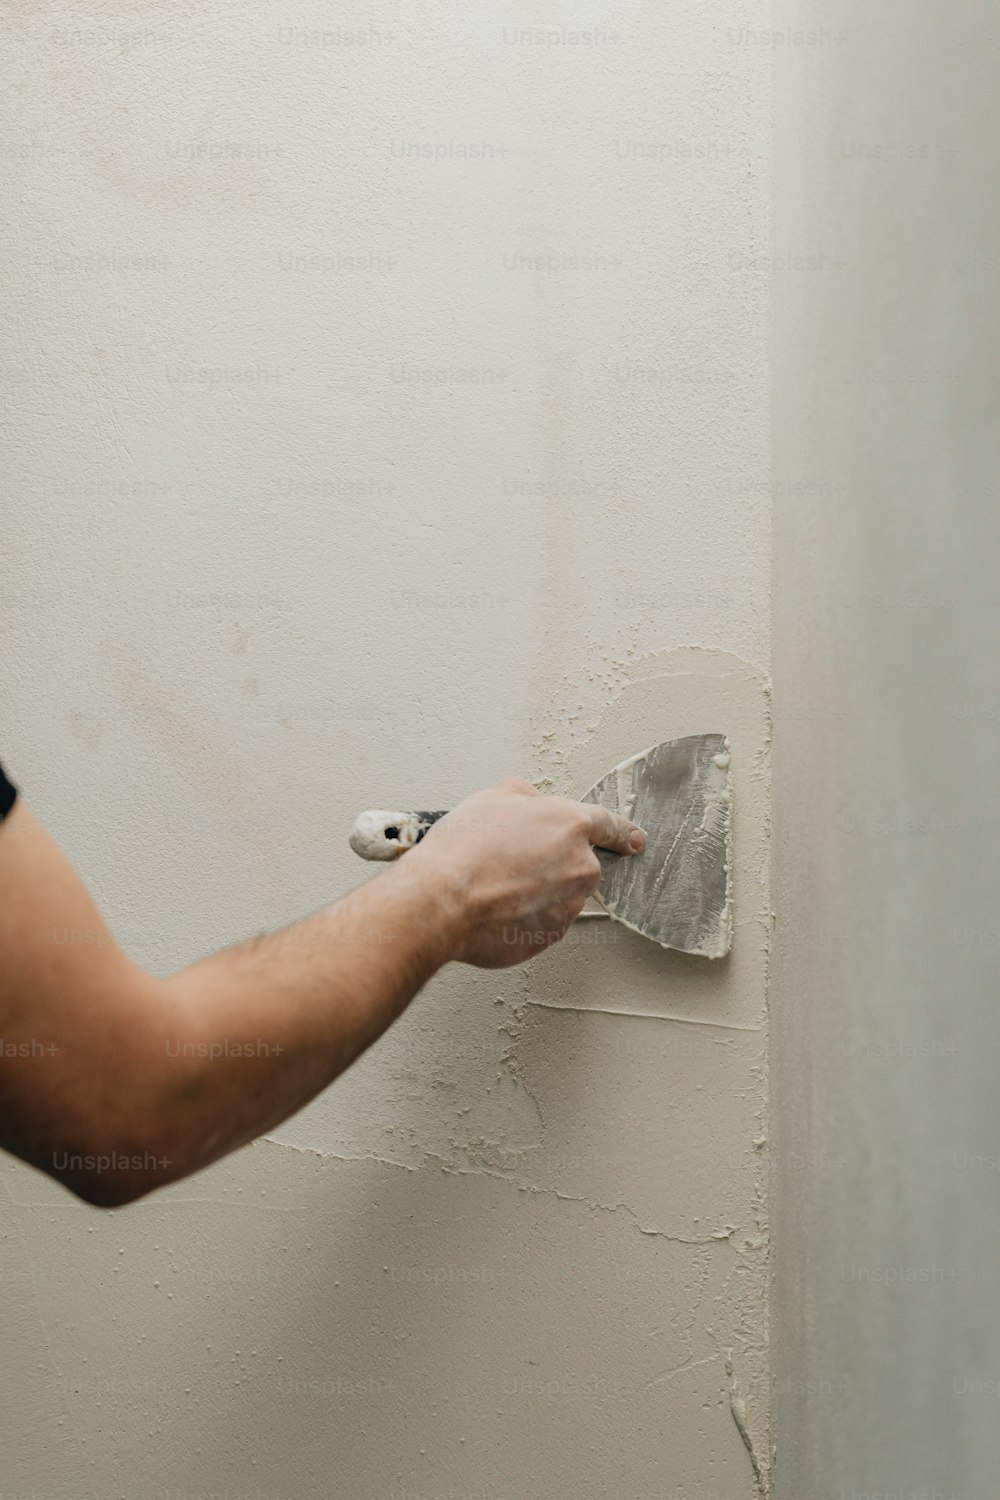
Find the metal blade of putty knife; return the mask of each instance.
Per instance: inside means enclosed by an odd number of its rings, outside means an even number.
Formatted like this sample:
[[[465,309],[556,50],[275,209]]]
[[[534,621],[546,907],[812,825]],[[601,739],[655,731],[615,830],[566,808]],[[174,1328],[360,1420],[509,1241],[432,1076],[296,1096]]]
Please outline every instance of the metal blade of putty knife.
[[[619,765],[596,783],[581,800],[605,806],[630,818],[646,830],[648,843],[640,855],[628,857],[597,849],[603,872],[596,898],[608,915],[665,947],[710,958],[724,957],[731,945],[731,780],[729,740],[722,734],[703,734],[661,743]],[[360,814],[350,836],[351,848],[365,860],[394,860],[416,845],[444,813],[373,809]]]
[[[731,777],[729,740],[722,734],[703,734],[661,743],[621,764],[598,781],[581,800],[603,805],[630,818],[646,831],[648,842],[641,856],[627,858],[598,849],[604,873],[595,899],[613,918],[667,948],[710,958],[724,957],[730,950],[732,930],[731,869]]]

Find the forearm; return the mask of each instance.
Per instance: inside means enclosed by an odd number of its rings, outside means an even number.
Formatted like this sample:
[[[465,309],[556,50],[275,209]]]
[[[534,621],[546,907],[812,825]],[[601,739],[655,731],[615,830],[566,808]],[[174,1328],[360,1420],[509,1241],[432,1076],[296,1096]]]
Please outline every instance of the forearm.
[[[155,979],[132,962],[115,943],[91,898],[51,839],[22,806],[4,824],[0,855],[6,899],[0,910],[0,1087],[2,1144],[90,1201],[111,1207],[188,1174],[242,1145],[309,1101],[385,1029],[436,970],[459,952],[465,906],[457,891],[448,898],[446,872],[426,878],[423,860],[411,857],[346,898],[289,929],[218,953],[164,979]]]
[[[432,895],[417,865],[404,862],[337,903],[287,929],[203,959],[163,982],[175,1036],[164,1036],[164,1078],[169,1101],[160,1109],[169,1135],[163,1151],[173,1159],[166,1179],[184,1175],[250,1140],[300,1108],[325,1087],[392,1023],[418,991],[458,950],[458,927],[452,902]]]
[[[20,803],[5,817],[0,845],[0,1144],[93,1202],[110,1207],[185,1176],[247,1142],[308,1102],[381,1034],[438,968],[454,958],[486,967],[505,967],[539,953],[538,931],[552,943],[568,928],[601,877],[594,846],[634,854],[633,825],[605,809],[542,796],[516,780],[474,795],[391,870],[330,908],[284,931],[217,954],[162,980],[143,972],[115,943],[86,889],[52,839]]]

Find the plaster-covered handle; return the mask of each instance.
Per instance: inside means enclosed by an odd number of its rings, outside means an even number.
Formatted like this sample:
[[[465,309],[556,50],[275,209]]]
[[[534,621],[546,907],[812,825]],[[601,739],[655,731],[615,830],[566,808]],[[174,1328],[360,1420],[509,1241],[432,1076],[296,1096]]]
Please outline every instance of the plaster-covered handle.
[[[445,811],[422,812],[375,809],[359,814],[349,838],[351,848],[361,857],[370,861],[393,861],[419,842],[434,823],[446,815]]]

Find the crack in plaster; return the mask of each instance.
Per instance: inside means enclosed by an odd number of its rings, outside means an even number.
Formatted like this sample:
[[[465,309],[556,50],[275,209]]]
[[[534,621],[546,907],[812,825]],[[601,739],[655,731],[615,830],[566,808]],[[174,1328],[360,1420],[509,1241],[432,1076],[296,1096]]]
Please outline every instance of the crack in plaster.
[[[693,1238],[676,1235],[657,1227],[649,1227],[641,1223],[635,1211],[627,1203],[604,1204],[585,1197],[564,1193],[554,1188],[542,1187],[536,1184],[519,1182],[505,1174],[484,1169],[467,1170],[455,1167],[430,1153],[426,1159],[439,1162],[442,1170],[456,1176],[484,1176],[507,1183],[518,1191],[553,1196],[561,1201],[585,1205],[593,1211],[614,1214],[623,1212],[629,1216],[641,1234],[648,1236],[662,1238],[673,1243],[701,1246],[732,1241],[732,1237],[737,1231],[736,1226],[727,1226],[703,1237]]]
[[[528,999],[525,1003],[537,1008],[568,1011],[584,1014],[593,1013],[670,1022],[680,1025],[693,1025],[738,1032],[762,1032],[765,1028],[761,1026],[745,1026],[720,1022],[620,1008],[610,1008],[598,1006],[581,1006],[569,1004],[560,1004]]]
[[[554,1197],[559,1201],[584,1205],[594,1213],[626,1214],[642,1235],[662,1239],[670,1243],[707,1247],[728,1243],[740,1258],[743,1252],[736,1248],[733,1238],[738,1232],[738,1226],[724,1226],[703,1237],[680,1236],[658,1227],[644,1225],[628,1203],[607,1204],[532,1183],[522,1182],[506,1174],[483,1167],[467,1169],[456,1166],[434,1153],[425,1153],[424,1165],[436,1164],[442,1172],[455,1176],[478,1176],[505,1183],[516,1191]],[[420,1171],[422,1167],[394,1161],[375,1154],[351,1155],[283,1142],[271,1142],[280,1148],[316,1158],[323,1165],[332,1163],[355,1164],[372,1163],[412,1173]],[[229,1203],[229,1200],[190,1199],[173,1201]],[[757,1248],[748,1241],[747,1248]],[[727,1285],[732,1273],[725,1278]]]
[[[613,1214],[626,1213],[642,1235],[661,1238],[673,1243],[701,1246],[731,1242],[738,1230],[738,1226],[726,1226],[701,1237],[680,1236],[658,1227],[644,1225],[628,1203],[606,1204],[581,1196],[564,1193],[556,1189],[519,1181],[509,1175],[483,1167],[467,1169],[456,1166],[435,1153],[425,1153],[424,1165],[436,1164],[442,1171],[455,1176],[479,1176],[506,1183],[514,1190],[552,1196],[561,1201],[584,1205],[593,1211]],[[422,1167],[393,1161],[373,1153],[351,1155],[283,1142],[275,1143],[280,1148],[316,1158],[322,1163],[337,1162],[348,1164],[373,1163],[409,1172],[418,1172]]]
[[[698,1360],[689,1359],[676,1366],[650,1377],[644,1384],[643,1389],[648,1389],[655,1385],[672,1378],[682,1372],[718,1362],[718,1355],[714,1355]]]
[[[733,1350],[729,1348],[725,1361],[725,1368],[730,1381],[730,1406],[733,1418],[749,1456],[758,1488],[762,1494],[767,1494],[767,1489],[761,1464],[758,1458],[748,1424],[746,1401],[740,1392],[733,1365]]]
[[[370,1162],[410,1172],[418,1171],[419,1167],[387,1158],[372,1152],[356,1155],[348,1154],[331,1150],[325,1151],[313,1146],[307,1146],[285,1141],[277,1141],[267,1138],[281,1150],[290,1150],[302,1155],[316,1157],[320,1163],[337,1162],[359,1164]]]

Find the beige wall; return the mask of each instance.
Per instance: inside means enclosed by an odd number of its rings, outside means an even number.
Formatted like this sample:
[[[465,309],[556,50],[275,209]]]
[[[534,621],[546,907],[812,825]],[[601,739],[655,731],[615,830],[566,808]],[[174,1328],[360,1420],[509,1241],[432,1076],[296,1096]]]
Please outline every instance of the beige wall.
[[[781,24],[824,25],[834,39],[822,52],[789,51],[777,67],[775,247],[815,265],[775,277],[775,812],[778,915],[774,990],[776,1163],[774,1176],[777,1493],[785,1500],[876,1495],[977,1498],[995,1491],[997,1464],[998,1319],[997,930],[998,683],[996,675],[1000,352],[1000,210],[996,188],[1000,43],[995,7],[982,3],[779,6]]]
[[[3,1490],[64,1500],[110,1495],[386,1499],[747,1500],[769,1468],[765,1195],[770,433],[767,373],[770,55],[746,35],[746,7],[547,7],[545,41],[525,33],[533,19],[435,2],[330,20],[327,7],[222,5],[207,16],[158,0],[122,19],[55,6],[17,7],[7,22],[4,146],[9,332],[3,363],[9,410],[3,758],[95,890],[119,939],[156,971],[315,907],[364,878],[344,839],[357,809],[376,802],[445,806],[484,781],[524,769],[547,789],[581,792],[602,769],[658,738],[721,727],[734,738],[736,794],[736,951],[721,965],[667,955],[618,928],[592,923],[527,972],[447,972],[352,1073],[302,1116],[224,1165],[121,1214],[95,1213],[28,1169],[2,1163]]]

